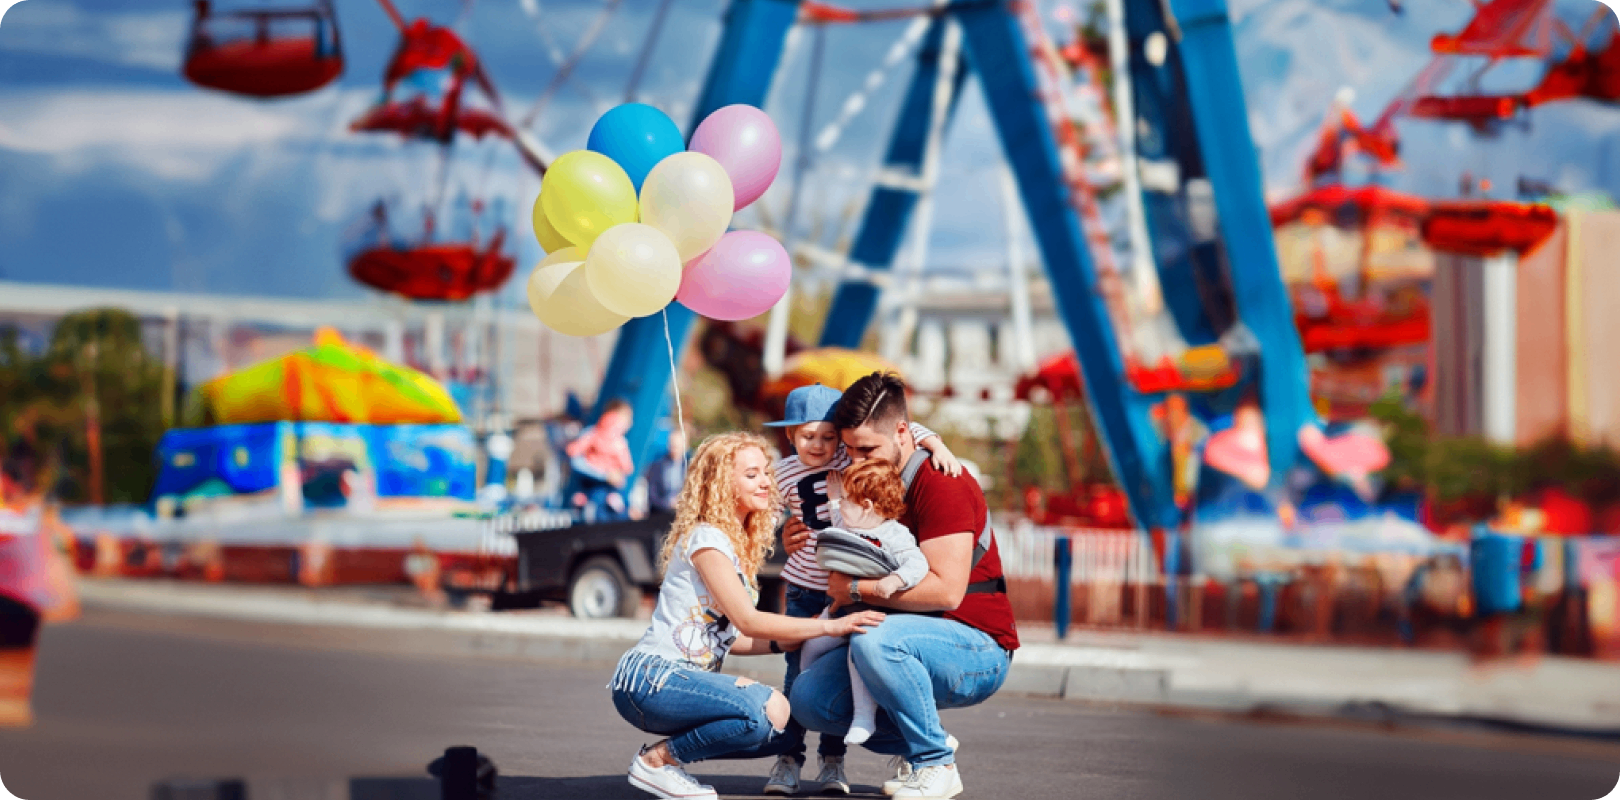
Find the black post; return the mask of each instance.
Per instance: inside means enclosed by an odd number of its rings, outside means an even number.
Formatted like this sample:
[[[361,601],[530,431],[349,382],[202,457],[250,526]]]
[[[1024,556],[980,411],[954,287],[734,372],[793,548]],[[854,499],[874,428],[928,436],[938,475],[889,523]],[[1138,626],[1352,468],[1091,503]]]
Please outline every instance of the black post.
[[[440,778],[441,786],[441,796],[443,800],[476,800],[478,793],[478,754],[476,748],[469,746],[455,746],[446,749]]]

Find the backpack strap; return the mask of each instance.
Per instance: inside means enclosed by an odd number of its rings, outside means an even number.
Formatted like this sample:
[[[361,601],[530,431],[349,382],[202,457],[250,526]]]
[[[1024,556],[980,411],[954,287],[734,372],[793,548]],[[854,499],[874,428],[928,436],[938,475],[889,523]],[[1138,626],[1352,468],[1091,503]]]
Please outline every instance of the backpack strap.
[[[913,453],[902,469],[902,477],[904,489],[908,492],[920,470],[929,458],[928,452],[918,447]]]
[[[918,447],[906,463],[902,471],[902,477],[904,488],[908,493],[917,475],[930,458],[929,453]],[[993,542],[993,536],[990,518],[987,510],[985,524],[975,542],[970,569],[974,568],[987,553],[989,548]]]

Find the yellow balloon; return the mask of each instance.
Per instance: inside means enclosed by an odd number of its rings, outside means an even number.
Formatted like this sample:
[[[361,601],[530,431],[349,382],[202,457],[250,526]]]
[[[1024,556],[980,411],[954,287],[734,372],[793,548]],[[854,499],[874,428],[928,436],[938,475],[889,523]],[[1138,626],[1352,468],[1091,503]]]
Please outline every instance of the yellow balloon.
[[[713,157],[697,152],[683,152],[666,157],[650,171],[640,191],[640,221],[661,231],[674,243],[683,263],[711,249],[726,232],[732,218],[734,203],[733,186],[724,168]]]
[[[664,234],[647,224],[628,223],[613,227],[601,235],[590,248],[583,271],[592,292],[605,308],[615,313],[633,317],[645,316],[658,312],[674,299],[682,278],[682,262],[674,244]]]
[[[628,317],[608,311],[593,295],[586,284],[581,251],[575,247],[568,247],[551,254],[539,264],[529,278],[527,292],[531,309],[544,325],[565,335],[579,337],[595,336],[613,330],[627,321]]]
[[[548,169],[542,184],[540,203],[549,222],[559,234],[573,244],[588,249],[597,237],[613,226],[636,221],[638,212],[636,189],[623,169],[607,156],[592,151],[580,150],[568,153],[557,159]]]
[[[572,243],[555,230],[546,216],[540,196],[537,195],[532,211],[533,232],[539,244],[544,252],[551,253],[571,246]]]

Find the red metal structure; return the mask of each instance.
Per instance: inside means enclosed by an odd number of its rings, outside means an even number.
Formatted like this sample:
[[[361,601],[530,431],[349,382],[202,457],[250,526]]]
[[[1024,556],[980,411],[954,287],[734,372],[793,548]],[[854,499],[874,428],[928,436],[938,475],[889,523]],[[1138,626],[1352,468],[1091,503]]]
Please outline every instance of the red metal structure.
[[[1396,101],[1410,117],[1465,122],[1477,127],[1512,118],[1527,109],[1550,102],[1583,99],[1614,103],[1620,100],[1620,35],[1612,33],[1605,48],[1594,52],[1588,46],[1595,30],[1613,15],[1606,7],[1598,9],[1579,33],[1573,31],[1555,15],[1552,0],[1493,0],[1480,6],[1474,18],[1460,33],[1436,35],[1430,44],[1437,60],[1413,88],[1409,96]],[[1483,75],[1503,60],[1533,58],[1550,63],[1538,85],[1524,92],[1481,92],[1475,89]],[[1452,95],[1433,93],[1433,86],[1448,73],[1451,56],[1484,57],[1487,63],[1468,78],[1466,93]],[[1554,61],[1558,49],[1568,47],[1568,53]]]
[[[197,0],[183,67],[183,76],[199,86],[259,98],[271,98],[305,93],[329,84],[343,71],[344,62],[337,22],[330,0],[318,0],[310,6],[246,10],[215,13],[209,0]]]
[[[1423,224],[1423,235],[1426,242],[1436,250],[1476,256],[1491,256],[1508,251],[1524,253],[1541,243],[1557,229],[1558,213],[1548,206],[1525,203],[1452,201],[1435,203]]]

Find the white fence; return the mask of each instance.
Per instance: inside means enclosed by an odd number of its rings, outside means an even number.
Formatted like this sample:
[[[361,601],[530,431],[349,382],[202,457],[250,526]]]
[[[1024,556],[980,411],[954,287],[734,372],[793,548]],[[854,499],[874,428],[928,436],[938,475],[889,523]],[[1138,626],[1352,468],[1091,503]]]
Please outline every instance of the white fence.
[[[1005,574],[1010,578],[1037,578],[1050,579],[1055,576],[1055,542],[1060,535],[1070,537],[1072,554],[1071,585],[1098,583],[1162,584],[1163,580],[1151,544],[1141,531],[1110,529],[1045,527],[1035,525],[1027,519],[1019,519],[1008,525],[998,526],[996,532]]]

